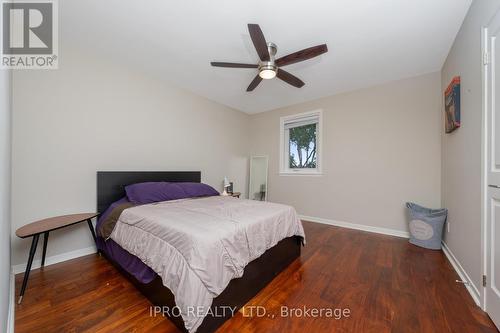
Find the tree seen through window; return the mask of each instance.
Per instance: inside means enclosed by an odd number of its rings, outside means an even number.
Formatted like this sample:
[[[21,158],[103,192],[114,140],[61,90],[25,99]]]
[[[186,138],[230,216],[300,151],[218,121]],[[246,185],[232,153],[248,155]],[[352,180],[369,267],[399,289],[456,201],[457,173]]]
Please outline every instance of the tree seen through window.
[[[295,127],[289,129],[289,168],[316,168],[316,141],[317,123]]]

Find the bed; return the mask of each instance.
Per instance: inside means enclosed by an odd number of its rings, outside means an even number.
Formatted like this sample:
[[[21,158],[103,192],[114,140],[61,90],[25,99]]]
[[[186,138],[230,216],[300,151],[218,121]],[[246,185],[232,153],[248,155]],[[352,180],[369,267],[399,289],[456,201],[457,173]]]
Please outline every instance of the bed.
[[[248,256],[249,262],[245,264],[240,276],[231,279],[224,283],[215,283],[214,290],[219,286],[225,287],[213,293],[213,297],[208,304],[211,311],[206,311],[197,324],[188,323],[185,317],[169,310],[176,308],[175,294],[177,294],[177,301],[182,303],[177,289],[171,285],[168,274],[162,274],[160,267],[168,266],[171,253],[162,249],[167,255],[149,257],[136,249],[141,247],[126,241],[128,228],[138,233],[136,225],[129,225],[121,221],[114,230],[111,237],[104,237],[98,233],[97,242],[98,250],[155,305],[168,310],[164,313],[182,332],[213,332],[254,296],[292,262],[300,256],[300,252],[304,234],[278,238],[267,248]],[[201,171],[184,172],[97,172],[97,208],[101,214],[113,205],[119,205],[125,196],[125,186],[145,182],[180,182],[201,183]],[[173,221],[180,216],[187,221],[191,216],[171,215],[178,210],[187,214],[193,211],[197,214],[192,216],[196,219],[200,210],[209,212],[203,216],[210,216],[220,212],[213,206],[233,207],[231,214],[247,209],[256,210],[252,201],[214,196],[205,198],[190,199],[162,203],[157,205],[145,205],[124,210],[119,219],[126,220],[132,216],[142,223],[147,214],[155,215],[160,212]],[[143,239],[139,244],[154,244],[156,237]],[[216,252],[207,258],[222,258]],[[165,237],[174,237],[168,233],[176,229],[167,229]],[[206,286],[210,280],[201,279],[203,283],[200,288]],[[273,204],[259,203],[270,209]],[[226,241],[227,246],[231,247],[232,238]],[[203,227],[202,220],[193,226]],[[141,238],[142,234],[131,234],[135,237]],[[219,311],[230,307],[231,311]],[[234,256],[230,256],[231,260],[235,261]],[[179,259],[172,258],[172,263]],[[282,218],[277,225],[284,222]],[[193,238],[199,242],[201,238],[197,238]],[[260,223],[261,227],[268,225]],[[223,251],[228,250],[223,245]],[[170,290],[165,285],[171,286]]]

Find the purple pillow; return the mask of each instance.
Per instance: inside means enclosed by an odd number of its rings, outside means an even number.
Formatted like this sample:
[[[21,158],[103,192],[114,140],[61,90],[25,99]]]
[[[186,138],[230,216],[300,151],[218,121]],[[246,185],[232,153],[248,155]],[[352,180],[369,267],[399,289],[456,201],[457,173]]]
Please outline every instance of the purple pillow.
[[[146,204],[156,202],[180,199],[187,197],[185,193],[179,186],[174,183],[162,182],[145,182],[143,183],[138,183],[126,186],[125,189],[128,199],[132,202],[136,204]]]
[[[159,182],[146,182],[144,183],[139,183],[126,186],[125,189],[128,199],[135,204],[146,204],[150,203],[195,197],[219,195],[217,191],[208,185],[200,183],[181,183]]]
[[[219,192],[212,187],[206,184],[202,183],[196,183],[185,182],[181,183],[177,183],[184,191],[187,195],[187,197],[195,197],[214,196],[218,196]]]

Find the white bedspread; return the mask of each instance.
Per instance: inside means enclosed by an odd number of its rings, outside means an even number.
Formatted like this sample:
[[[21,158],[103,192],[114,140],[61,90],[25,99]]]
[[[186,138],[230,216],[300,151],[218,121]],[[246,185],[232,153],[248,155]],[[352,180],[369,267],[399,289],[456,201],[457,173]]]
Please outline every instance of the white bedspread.
[[[221,196],[171,201],[133,207],[123,211],[111,235],[112,239],[127,251],[138,257],[161,277],[164,285],[172,291],[188,331],[194,333],[204,318],[196,315],[197,311],[189,311],[193,307],[209,310],[213,299],[221,293],[232,279],[242,276],[246,265],[283,239],[295,235],[305,237],[302,225],[294,208],[290,206]]]

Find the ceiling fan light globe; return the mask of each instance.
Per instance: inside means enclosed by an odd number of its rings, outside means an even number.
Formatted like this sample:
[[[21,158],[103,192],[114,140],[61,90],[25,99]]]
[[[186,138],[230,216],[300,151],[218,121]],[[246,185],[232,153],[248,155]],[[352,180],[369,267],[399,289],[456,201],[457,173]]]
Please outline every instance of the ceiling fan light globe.
[[[272,69],[263,69],[259,72],[259,76],[263,79],[274,79],[272,78],[276,77],[276,71]]]

